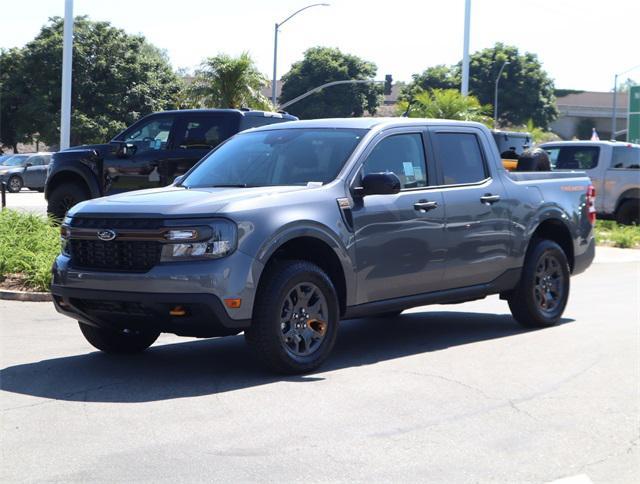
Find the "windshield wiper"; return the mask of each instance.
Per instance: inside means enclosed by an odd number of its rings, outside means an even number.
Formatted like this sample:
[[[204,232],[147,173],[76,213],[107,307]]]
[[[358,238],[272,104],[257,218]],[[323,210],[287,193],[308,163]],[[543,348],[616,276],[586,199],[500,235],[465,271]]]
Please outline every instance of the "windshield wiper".
[[[245,188],[250,187],[250,185],[244,184],[218,184],[214,185],[210,185],[210,187],[218,188],[219,187],[226,187]]]

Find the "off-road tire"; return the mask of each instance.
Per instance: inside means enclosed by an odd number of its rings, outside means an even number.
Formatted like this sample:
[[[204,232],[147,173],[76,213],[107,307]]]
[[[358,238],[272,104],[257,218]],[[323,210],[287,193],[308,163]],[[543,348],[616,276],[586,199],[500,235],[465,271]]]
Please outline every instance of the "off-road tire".
[[[321,366],[328,357],[335,344],[339,320],[339,303],[335,288],[329,277],[316,265],[306,261],[296,260],[275,261],[262,278],[255,302],[251,327],[245,330],[245,338],[249,346],[266,366],[277,373],[290,374],[298,374],[310,372]],[[327,314],[324,335],[314,352],[305,356],[292,355],[283,339],[283,328],[282,317],[287,299],[295,288],[305,284],[311,284],[321,292],[326,304]]]
[[[559,322],[568,300],[570,285],[570,270],[566,255],[560,246],[555,242],[544,239],[533,239],[528,250],[520,280],[517,287],[506,297],[513,317],[523,326],[530,328],[540,328],[554,326]],[[552,304],[547,301],[546,292],[540,290],[541,285],[545,286],[544,277],[540,277],[540,268],[546,257],[548,261],[556,261],[550,265],[555,264],[559,276],[556,281],[552,276],[548,285],[557,289],[558,295],[553,307],[543,308],[544,303],[548,305]],[[549,290],[547,294],[553,294],[553,290]]]
[[[106,353],[115,354],[132,354],[139,353],[145,350],[155,342],[160,333],[156,332],[130,331],[132,332],[118,331],[95,327],[79,322],[80,330],[88,342],[97,349]]]
[[[24,185],[22,178],[18,175],[13,175],[8,179],[7,186],[7,190],[11,193],[15,193],[20,192]]]
[[[629,225],[633,224],[640,225],[640,200],[636,199],[626,200],[627,201],[622,202],[616,211],[615,216],[616,222],[623,225]]]
[[[53,189],[49,195],[48,200],[47,212],[57,219],[62,220],[66,214],[67,211],[74,205],[91,197],[85,188],[75,183],[63,183]]]

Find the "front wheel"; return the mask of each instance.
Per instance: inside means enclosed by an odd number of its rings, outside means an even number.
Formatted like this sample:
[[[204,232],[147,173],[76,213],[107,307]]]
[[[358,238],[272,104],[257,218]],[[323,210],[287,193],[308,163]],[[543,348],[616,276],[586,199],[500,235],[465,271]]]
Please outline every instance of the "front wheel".
[[[315,370],[327,359],[335,343],[339,318],[339,305],[335,289],[329,277],[317,266],[305,261],[281,261],[274,264],[261,282],[254,309],[252,324],[245,332],[245,337],[249,345],[267,366],[278,373],[297,374]]]
[[[558,323],[567,304],[570,286],[570,274],[568,262],[565,253],[558,244],[549,240],[539,239],[533,240],[525,260],[520,282],[507,299],[512,315],[522,325],[526,327],[537,328],[553,326]]]
[[[63,183],[53,189],[49,195],[48,202],[47,212],[57,219],[62,220],[70,208],[76,204],[89,198],[90,198],[85,188],[75,183],[70,183]]]
[[[97,349],[107,353],[120,354],[130,354],[142,352],[154,343],[159,336],[159,332],[151,331],[142,331],[124,330],[120,331],[92,326],[79,322],[80,330],[88,342]]]

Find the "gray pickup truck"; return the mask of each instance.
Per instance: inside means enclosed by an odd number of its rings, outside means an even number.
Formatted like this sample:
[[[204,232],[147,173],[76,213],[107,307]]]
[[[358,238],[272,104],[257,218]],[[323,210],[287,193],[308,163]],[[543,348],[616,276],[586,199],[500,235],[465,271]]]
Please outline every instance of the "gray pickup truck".
[[[340,319],[398,314],[405,309],[433,303],[458,303],[496,294],[507,300],[515,320],[528,327],[547,327],[559,322],[569,295],[570,275],[584,271],[594,258],[594,190],[588,177],[582,172],[541,172],[509,173],[503,167],[491,132],[477,123],[396,118],[363,118],[288,122],[249,130],[226,141],[170,186],[127,193],[82,202],[69,211],[61,227],[62,251],[53,265],[52,291],[56,310],[79,321],[82,333],[95,348],[112,353],[140,352],[150,346],[162,331],[201,338],[245,333],[246,340],[268,367],[278,372],[297,373],[313,371],[325,361],[335,344]]]

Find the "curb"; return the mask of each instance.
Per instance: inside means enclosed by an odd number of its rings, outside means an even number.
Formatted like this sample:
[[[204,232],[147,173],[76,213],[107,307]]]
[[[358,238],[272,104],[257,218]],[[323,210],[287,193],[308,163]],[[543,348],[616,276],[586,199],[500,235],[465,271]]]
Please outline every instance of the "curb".
[[[9,300],[29,302],[47,302],[52,300],[51,293],[47,292],[30,292],[26,291],[4,290],[0,290],[0,300]]]

